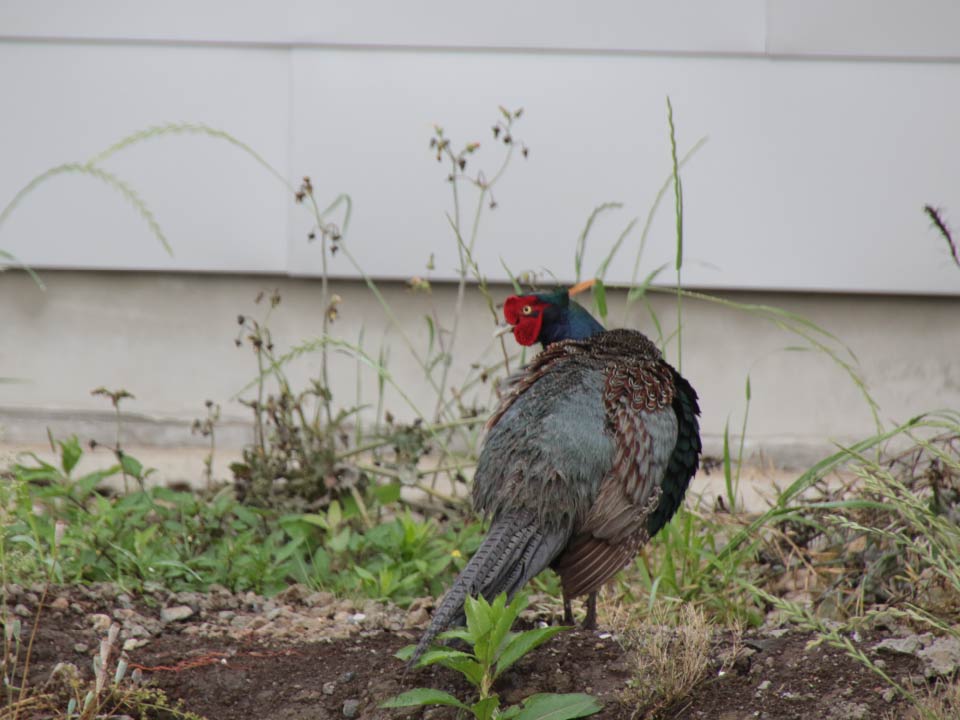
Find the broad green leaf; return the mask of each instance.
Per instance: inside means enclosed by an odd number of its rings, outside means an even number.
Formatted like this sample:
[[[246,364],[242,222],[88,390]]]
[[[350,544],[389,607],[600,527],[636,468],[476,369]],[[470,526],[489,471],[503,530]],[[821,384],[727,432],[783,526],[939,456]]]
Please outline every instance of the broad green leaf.
[[[359,577],[369,582],[377,583],[377,578],[369,571],[365,568],[358,565],[353,568],[353,572]]]
[[[476,687],[480,687],[483,679],[484,673],[483,667],[475,660],[471,657],[449,657],[442,659],[437,663],[460,673],[472,684]]]
[[[142,479],[143,475],[143,465],[134,457],[120,452],[120,465],[126,473],[137,479]]]
[[[330,504],[327,513],[327,520],[331,529],[335,529],[340,524],[342,517],[341,505],[337,500],[333,500]]]
[[[98,470],[85,475],[75,482],[73,486],[73,495],[76,499],[81,500],[85,499],[103,480],[120,472],[120,465],[115,465],[103,470]]]
[[[416,648],[416,644],[409,644],[401,649],[394,653],[394,657],[404,661],[409,660],[412,656]]]
[[[521,711],[521,705],[513,705],[501,711],[499,716],[500,720],[511,720],[515,718]]]
[[[305,513],[298,516],[296,518],[307,523],[325,529],[329,529],[329,524],[325,515],[315,513]]]
[[[334,551],[340,553],[346,550],[350,541],[351,533],[350,527],[346,527],[328,540],[328,547]]]
[[[495,694],[475,703],[471,709],[474,715],[477,720],[491,720],[494,716],[494,712],[499,708],[499,697]]]
[[[570,628],[563,626],[552,626],[550,627],[533,629],[517,634],[510,639],[497,661],[495,677],[498,677],[508,668],[527,653],[550,639],[559,633]]]
[[[374,494],[377,500],[383,505],[387,505],[399,500],[401,491],[401,485],[398,481],[387,484],[378,486],[374,490]]]
[[[467,596],[464,607],[467,621],[467,627],[470,633],[477,655],[482,661],[481,646],[484,645],[491,627],[490,606],[482,596],[476,598]]]
[[[439,647],[427,651],[420,659],[418,663],[418,667],[423,667],[441,662],[447,659],[452,659],[459,658],[473,660],[475,659],[473,655],[456,649],[444,647]]]
[[[461,627],[448,630],[440,634],[438,638],[442,640],[453,639],[457,639],[469,644],[473,643],[473,637],[467,629]]]
[[[452,695],[443,691],[429,688],[418,688],[400,694],[380,704],[381,708],[394,708],[427,705],[444,705],[457,707],[465,709],[470,709]]]
[[[58,441],[61,451],[61,466],[65,474],[69,475],[83,454],[78,438],[75,435],[64,441]]]
[[[596,713],[603,709],[603,705],[590,695],[577,693],[569,694],[539,694],[529,697],[523,703],[523,709],[515,716],[516,720],[570,720],[576,718],[585,717]]]
[[[491,634],[491,645],[495,653],[499,652],[506,638],[508,637],[509,631],[519,614],[527,607],[529,600],[526,593],[519,593],[508,606],[495,616],[495,622]]]
[[[596,279],[592,289],[595,302],[597,307],[597,311],[601,319],[605,321],[607,314],[607,308],[605,288],[603,281],[599,279]]]

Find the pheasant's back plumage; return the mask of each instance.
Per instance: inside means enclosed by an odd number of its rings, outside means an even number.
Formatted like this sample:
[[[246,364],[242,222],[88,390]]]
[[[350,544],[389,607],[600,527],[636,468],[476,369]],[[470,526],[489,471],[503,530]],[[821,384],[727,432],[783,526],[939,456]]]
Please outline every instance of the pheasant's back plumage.
[[[663,358],[656,346],[640,332],[612,329],[581,339],[562,340],[551,344],[508,382],[508,389],[491,418],[473,484],[474,508],[493,519],[490,534],[503,547],[504,537],[523,537],[524,554],[489,560],[503,551],[477,552],[482,560],[471,560],[442,603],[430,629],[421,641],[420,650],[461,608],[465,594],[482,594],[489,599],[503,590],[511,595],[536,574],[550,565],[559,573],[566,596],[572,597],[595,591],[634,557],[639,548],[667,522],[677,510],[700,458],[697,394]],[[515,571],[505,573],[512,562]]]
[[[676,511],[698,462],[700,446],[695,393],[643,334],[629,330],[612,330],[581,340],[567,340],[549,345],[513,382],[489,423],[489,432],[474,481],[474,507],[495,517],[504,510],[522,507],[536,513],[543,526],[568,529],[569,541],[553,562],[568,595],[575,596],[595,590],[628,562],[638,550]]]

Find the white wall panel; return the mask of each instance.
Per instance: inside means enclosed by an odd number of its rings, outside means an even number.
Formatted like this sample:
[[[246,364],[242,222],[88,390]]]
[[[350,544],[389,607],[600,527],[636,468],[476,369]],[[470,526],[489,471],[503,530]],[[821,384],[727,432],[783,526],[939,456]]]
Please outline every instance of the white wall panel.
[[[61,163],[86,160],[132,132],[165,122],[199,121],[237,134],[285,172],[288,133],[288,55],[281,50],[125,45],[0,43],[0,79],[4,100],[0,141],[0,201],[4,206],[33,176]],[[281,272],[286,268],[285,229],[287,200],[278,182],[242,153],[220,140],[185,136],[155,139],[113,157],[103,167],[129,181],[149,204],[175,251],[171,259],[123,197],[96,179],[73,174],[50,181],[28,196],[0,230],[0,246],[35,267],[72,267]]]
[[[294,55],[294,166],[297,175],[323,168],[323,189],[348,191],[357,203],[349,241],[362,265],[375,276],[398,277],[420,274],[430,252],[437,253],[437,275],[449,278],[457,255],[444,214],[449,205],[444,173],[426,149],[433,122],[440,122],[459,143],[478,139],[488,147],[497,104],[527,109],[517,134],[532,146],[529,161],[518,160],[498,193],[499,210],[487,216],[477,254],[482,268],[499,278],[501,256],[515,269],[547,266],[565,280],[571,275],[573,243],[592,207],[606,200],[624,201],[629,209],[599,226],[586,267],[591,271],[631,215],[644,213],[670,168],[664,97],[673,96],[682,151],[705,134],[711,139],[686,169],[687,284],[716,287],[913,292],[957,292],[959,285],[941,240],[929,231],[922,204],[948,203],[960,195],[960,166],[944,149],[960,120],[960,100],[939,94],[937,89],[960,84],[960,66],[951,64],[876,64],[647,57],[548,56],[523,54],[377,52],[301,50]],[[641,274],[674,258],[671,204],[654,225]],[[294,223],[291,270],[315,273],[320,256],[302,241],[307,227]],[[633,253],[611,269],[610,280],[623,282],[630,279]],[[342,259],[333,271],[350,274]]]
[[[960,2],[948,0],[768,0],[767,19],[767,51],[772,54],[882,58],[960,58]]]
[[[449,208],[449,187],[426,145],[437,122],[458,142],[482,141],[477,164],[490,172],[500,155],[488,132],[499,104],[527,109],[517,133],[532,148],[529,161],[517,159],[497,191],[498,211],[485,215],[476,253],[491,278],[502,278],[501,257],[515,270],[549,268],[565,281],[571,276],[574,241],[591,209],[603,201],[620,200],[628,207],[597,222],[584,268],[591,273],[628,218],[644,214],[670,168],[664,98],[675,101],[681,152],[705,134],[711,139],[685,170],[687,249],[684,282],[703,287],[957,294],[956,271],[920,209],[927,202],[953,210],[960,197],[960,166],[951,150],[960,118],[960,63],[763,57],[765,42],[771,55],[836,54],[834,48],[913,59],[920,39],[897,0],[878,0],[875,17],[884,31],[856,25],[866,10],[857,0],[834,4],[746,0],[722,4],[694,1],[510,4],[495,0],[466,15],[461,6],[434,0],[397,4],[376,0],[344,3],[285,0],[279,3],[173,2],[161,5],[95,0],[81,5],[58,0],[0,2],[0,80],[4,102],[0,140],[0,205],[40,171],[66,161],[83,160],[130,132],[168,121],[194,121],[225,129],[252,146],[294,181],[309,173],[321,201],[347,191],[357,203],[347,242],[365,269],[377,277],[403,278],[424,273],[428,256],[436,254],[435,278],[452,278],[458,254],[444,214]],[[305,242],[308,221],[271,176],[229,144],[205,137],[158,139],[114,158],[105,167],[130,181],[154,210],[176,251],[168,258],[121,196],[91,178],[64,176],[36,190],[0,229],[0,247],[39,267],[318,273],[320,253]],[[669,201],[654,223],[639,276],[673,259],[673,225]],[[607,279],[625,283],[632,274],[635,233]],[[930,0],[918,14],[948,20],[955,11]],[[936,29],[935,56],[953,53],[942,30]],[[342,255],[331,263],[334,275],[356,275]]]
[[[0,6],[0,37],[217,42],[507,48],[739,53],[764,51],[764,0],[604,0],[538,0],[534,1],[488,0],[479,5],[443,0],[349,0],[267,0],[239,2],[228,0],[168,0],[163,3],[130,2],[126,0],[5,0]]]

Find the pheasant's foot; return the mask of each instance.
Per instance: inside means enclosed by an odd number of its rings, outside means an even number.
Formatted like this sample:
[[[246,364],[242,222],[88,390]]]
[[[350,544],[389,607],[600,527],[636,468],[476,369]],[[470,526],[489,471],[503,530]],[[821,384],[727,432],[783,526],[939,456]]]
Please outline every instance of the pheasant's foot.
[[[597,592],[591,592],[588,596],[586,603],[587,606],[587,610],[585,618],[582,624],[582,628],[586,630],[595,630],[597,627],[597,613],[596,609],[597,597]]]

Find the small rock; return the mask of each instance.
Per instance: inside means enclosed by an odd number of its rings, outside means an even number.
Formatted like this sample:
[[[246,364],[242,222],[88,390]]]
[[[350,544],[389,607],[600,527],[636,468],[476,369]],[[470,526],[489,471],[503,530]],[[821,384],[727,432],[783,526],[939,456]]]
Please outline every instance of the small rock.
[[[343,673],[339,679],[342,682],[349,682],[353,680],[355,676],[355,671],[348,671]]]
[[[123,643],[122,647],[124,651],[131,651],[149,644],[149,639],[145,638],[127,638]]]
[[[85,654],[89,651],[89,647],[87,644],[80,642],[76,642],[73,647],[75,652],[79,654]]]
[[[335,693],[336,687],[336,683],[331,681],[323,684],[322,687],[322,693],[326,695],[331,695]]]
[[[333,603],[335,597],[331,592],[319,591],[311,594],[306,597],[303,602],[307,605],[312,607],[319,606],[325,606]]]
[[[130,637],[134,637],[143,638],[150,637],[150,633],[142,625],[134,623],[125,624],[124,630],[124,634]]]
[[[298,583],[290,586],[276,596],[278,600],[284,603],[298,603],[304,600],[308,595],[308,588],[302,584]]]
[[[347,621],[351,624],[357,625],[361,623],[366,620],[367,616],[364,612],[358,612],[348,616]]]
[[[251,618],[247,626],[251,630],[258,630],[264,627],[268,623],[267,619],[261,616],[255,616]]]
[[[874,650],[879,652],[883,651],[893,653],[910,655],[914,655],[921,649],[921,643],[918,635],[912,635],[902,638],[887,638],[874,646]]]
[[[343,703],[342,712],[343,716],[347,718],[352,718],[357,717],[359,711],[360,703],[359,699],[348,699]]]
[[[103,633],[107,631],[112,623],[112,619],[108,615],[100,613],[90,614],[88,619],[93,628],[94,631],[98,633]]]
[[[927,678],[944,677],[952,675],[960,666],[960,641],[952,637],[941,637],[935,639],[932,644],[916,653],[925,663],[925,674]]]
[[[304,703],[315,703],[321,700],[322,696],[317,690],[308,688],[299,690],[296,694],[293,695],[293,701]]]
[[[229,610],[223,610],[218,613],[219,619],[226,621],[230,621],[236,616],[236,612]]]
[[[13,609],[14,614],[23,617],[29,617],[31,614],[30,610],[23,604],[17,604]]]
[[[50,607],[55,610],[60,611],[64,611],[68,609],[70,605],[68,598],[62,596],[56,598],[50,603]]]
[[[841,702],[830,714],[830,720],[867,720],[871,717],[869,707],[863,704],[848,702]]]
[[[178,605],[180,606],[166,607],[160,610],[161,621],[165,624],[184,620],[190,617],[194,614],[194,610],[190,606],[184,605]]]
[[[408,612],[405,619],[404,624],[404,629],[412,629],[424,626],[429,622],[430,618],[428,611],[422,607]]]
[[[897,695],[897,691],[894,687],[890,687],[885,690],[882,695],[883,700],[888,703],[892,703],[896,699]]]
[[[770,688],[771,684],[771,680],[763,680],[757,687],[757,691],[764,691]]]

